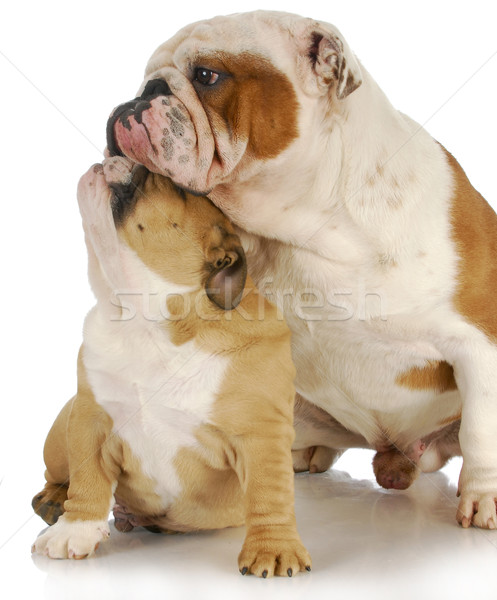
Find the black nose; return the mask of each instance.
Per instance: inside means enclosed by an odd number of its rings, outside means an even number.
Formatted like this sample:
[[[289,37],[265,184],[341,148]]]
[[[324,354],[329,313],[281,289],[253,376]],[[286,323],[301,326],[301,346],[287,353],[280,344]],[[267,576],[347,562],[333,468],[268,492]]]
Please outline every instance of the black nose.
[[[126,183],[111,183],[109,186],[113,193],[111,201],[111,206],[114,220],[116,227],[122,225],[129,214],[133,211],[137,201],[142,193],[149,171],[142,165],[135,165],[133,168],[130,181]]]
[[[110,156],[124,156],[115,139],[114,126],[118,119],[125,128],[130,129],[128,118],[133,115],[137,123],[142,123],[142,116],[144,111],[148,110],[151,106],[150,102],[155,98],[159,96],[166,96],[171,95],[171,91],[166,81],[162,79],[154,79],[147,82],[141,95],[133,100],[123,103],[116,108],[108,120],[106,129],[107,145]]]
[[[166,81],[162,79],[154,79],[147,82],[143,91],[140,97],[143,100],[149,100],[154,98],[158,96],[166,96],[171,95],[171,91]]]

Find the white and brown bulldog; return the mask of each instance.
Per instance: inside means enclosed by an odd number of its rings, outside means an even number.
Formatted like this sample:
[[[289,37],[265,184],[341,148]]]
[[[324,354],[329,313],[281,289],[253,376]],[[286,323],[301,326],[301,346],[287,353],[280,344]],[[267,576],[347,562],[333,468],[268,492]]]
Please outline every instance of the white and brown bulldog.
[[[209,200],[183,192],[163,176],[152,174],[122,158],[109,158],[89,170],[79,183],[78,194],[89,255],[89,276],[98,302],[84,324],[84,339],[78,359],[78,387],[76,396],[62,409],[49,434],[44,449],[47,482],[43,491],[33,499],[33,508],[52,526],[37,538],[32,550],[53,558],[81,558],[93,553],[98,544],[109,536],[108,515],[115,503],[116,526],[123,532],[141,524],[155,531],[188,531],[246,525],[246,537],[239,559],[239,571],[264,577],[310,570],[311,561],[297,534],[294,511],[291,445],[293,440],[294,368],[291,358],[290,331],[273,306],[259,294],[246,274],[245,255],[230,223]]]
[[[291,328],[298,394],[296,460],[301,468],[326,469],[339,449],[357,445],[378,449],[375,466],[378,480],[387,487],[407,487],[418,470],[436,469],[452,454],[462,451],[463,465],[459,484],[460,500],[456,518],[462,525],[496,529],[497,465],[497,217],[484,199],[474,190],[457,161],[410,118],[396,111],[333,25],[283,13],[259,12],[217,18],[188,26],[156,50],[149,62],[138,98],[118,108],[108,126],[110,151],[139,161],[155,172],[168,174],[181,188],[208,195],[241,230],[251,273],[262,292],[280,305]],[[407,466],[404,479],[396,485],[398,471]]]

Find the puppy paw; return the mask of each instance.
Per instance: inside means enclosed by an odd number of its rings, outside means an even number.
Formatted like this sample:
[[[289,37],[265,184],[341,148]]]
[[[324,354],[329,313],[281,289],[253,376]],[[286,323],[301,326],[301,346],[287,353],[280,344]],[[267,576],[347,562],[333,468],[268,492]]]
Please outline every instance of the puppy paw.
[[[132,171],[136,164],[126,157],[118,156],[113,157],[107,158],[102,162],[104,175],[107,183],[110,184],[129,185],[132,179]]]
[[[67,487],[63,485],[59,485],[47,483],[42,491],[33,498],[32,505],[34,512],[40,516],[44,521],[50,525],[55,524],[64,511],[64,503],[67,498]]]
[[[44,533],[39,536],[32,547],[32,552],[44,555],[56,559],[63,559],[67,558],[80,559],[85,558],[94,553],[100,542],[105,540],[109,537],[110,533],[108,522],[104,520],[100,521],[85,521],[81,520],[71,521],[66,520],[64,514],[59,520]]]
[[[457,512],[457,520],[462,527],[467,528],[471,525],[481,528],[494,530],[497,529],[497,513],[496,509],[497,499],[497,494],[480,494],[473,492],[466,493],[462,492]]]
[[[238,559],[239,569],[242,575],[251,574],[265,578],[275,575],[291,577],[300,571],[311,571],[311,560],[307,551],[298,538],[289,540],[250,536],[246,539]]]

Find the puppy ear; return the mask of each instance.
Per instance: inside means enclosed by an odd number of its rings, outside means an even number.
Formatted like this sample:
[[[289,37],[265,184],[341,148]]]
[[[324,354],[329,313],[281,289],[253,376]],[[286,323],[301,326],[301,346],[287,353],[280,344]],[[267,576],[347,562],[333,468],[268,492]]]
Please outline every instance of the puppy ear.
[[[362,73],[357,60],[342,35],[334,26],[324,23],[318,23],[307,38],[307,56],[311,63],[311,67],[321,93],[325,93],[331,86],[335,87],[336,97],[340,100],[344,99],[362,84]]]
[[[207,267],[210,271],[205,284],[206,293],[209,299],[220,308],[224,310],[232,310],[238,305],[242,298],[247,276],[247,266],[245,254],[237,236],[225,232],[223,228],[217,227],[222,233],[222,245],[210,249],[208,253],[208,262]]]

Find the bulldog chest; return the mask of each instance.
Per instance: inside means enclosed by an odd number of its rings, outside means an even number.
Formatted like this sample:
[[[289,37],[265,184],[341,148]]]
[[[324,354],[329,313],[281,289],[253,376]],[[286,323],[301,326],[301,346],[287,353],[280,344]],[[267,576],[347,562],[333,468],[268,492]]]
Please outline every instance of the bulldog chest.
[[[449,323],[457,320],[450,307],[450,297],[454,286],[452,278],[455,261],[448,241],[436,254],[432,244],[421,240],[412,255],[415,259],[396,264],[388,264],[365,255],[363,259],[366,268],[351,261],[342,265],[314,256],[307,261],[307,279],[296,277],[291,281],[277,277],[282,265],[290,258],[284,247],[268,248],[268,254],[278,258],[253,262],[257,282],[270,282],[260,289],[280,306],[292,331],[293,358],[297,369],[296,387],[302,396],[329,412],[347,428],[362,435],[373,445],[381,445],[386,433],[402,445],[438,429],[460,411],[460,402],[451,367],[443,360],[441,337],[437,334],[438,322]],[[319,285],[309,285],[310,273],[319,274]],[[421,374],[416,385],[410,385],[410,373]],[[424,252],[428,265],[416,258]],[[331,281],[332,285],[322,285],[325,280]]]

